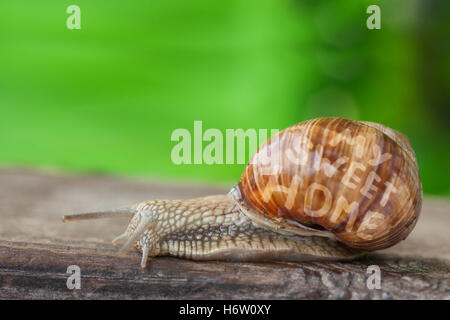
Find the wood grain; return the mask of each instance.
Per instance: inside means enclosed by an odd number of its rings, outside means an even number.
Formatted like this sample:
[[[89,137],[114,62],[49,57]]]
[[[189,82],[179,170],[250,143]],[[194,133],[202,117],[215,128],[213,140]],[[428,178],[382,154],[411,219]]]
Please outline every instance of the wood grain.
[[[150,199],[166,199],[185,198],[227,192],[227,188],[197,185],[166,183],[92,175],[73,175],[4,169],[0,171],[0,299],[450,299],[450,235],[447,230],[450,225],[450,202],[443,199],[425,197],[422,215],[415,229],[407,240],[392,248],[368,255],[356,261],[348,262],[293,263],[277,262],[269,263],[199,262],[163,257],[153,259],[145,270],[139,267],[140,258],[137,252],[131,251],[124,257],[116,257],[117,249],[109,243],[112,238],[124,231],[128,221],[123,218],[62,224],[60,218],[63,214],[119,207]],[[66,272],[68,265],[78,265],[81,270],[81,290],[67,290],[66,281],[69,276]],[[365,284],[369,275],[366,271],[369,265],[378,265],[381,270],[381,289],[369,290]]]

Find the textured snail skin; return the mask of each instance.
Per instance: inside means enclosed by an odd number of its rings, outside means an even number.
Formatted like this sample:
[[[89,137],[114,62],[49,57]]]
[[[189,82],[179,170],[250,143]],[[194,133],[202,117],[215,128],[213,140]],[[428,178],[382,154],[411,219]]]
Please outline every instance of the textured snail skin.
[[[422,191],[414,153],[405,136],[380,124],[336,118],[320,118],[297,124],[282,131],[263,144],[247,165],[238,184],[227,194],[184,200],[151,200],[129,207],[110,211],[64,216],[62,221],[126,216],[132,218],[125,232],[114,240],[112,244],[125,243],[119,252],[123,253],[133,245],[142,253],[141,267],[145,267],[148,257],[168,255],[195,260],[223,260],[246,261],[281,260],[294,261],[317,260],[344,260],[359,256],[362,252],[387,248],[407,237],[415,225],[421,209]]]
[[[229,194],[184,200],[155,200],[142,203],[137,206],[136,213],[133,217],[126,231],[115,243],[127,239],[127,243],[122,247],[122,251],[134,244],[139,251],[143,252],[142,267],[146,266],[147,256],[163,256],[168,255],[195,260],[261,261],[268,260],[300,261],[311,260],[343,260],[353,258],[359,255],[359,251],[351,249],[331,239],[324,237],[304,237],[296,235],[279,233],[273,230],[256,225],[242,213],[235,200]],[[138,231],[141,225],[145,231]]]

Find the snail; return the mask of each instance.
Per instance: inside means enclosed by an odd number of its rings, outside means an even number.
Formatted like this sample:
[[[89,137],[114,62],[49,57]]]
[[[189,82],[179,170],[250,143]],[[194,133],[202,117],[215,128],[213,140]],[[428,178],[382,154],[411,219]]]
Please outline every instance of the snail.
[[[119,251],[121,255],[133,245],[142,253],[141,267],[146,267],[148,257],[167,255],[196,260],[264,261],[269,260],[299,261],[318,260],[343,260],[352,259],[367,251],[384,249],[392,246],[408,236],[416,224],[421,210],[422,190],[416,158],[408,139],[401,133],[377,123],[355,121],[342,118],[318,118],[296,124],[278,133],[263,143],[247,164],[239,182],[226,194],[183,200],[152,200],[115,210],[63,216],[63,221],[117,217],[131,217],[130,222],[125,232],[113,240],[114,245],[125,242]]]

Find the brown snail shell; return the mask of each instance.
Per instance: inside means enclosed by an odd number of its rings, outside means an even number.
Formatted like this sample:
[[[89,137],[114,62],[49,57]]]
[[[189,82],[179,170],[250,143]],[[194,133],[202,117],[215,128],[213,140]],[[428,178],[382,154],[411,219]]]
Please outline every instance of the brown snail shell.
[[[296,124],[280,132],[264,143],[248,163],[235,190],[239,202],[249,217],[271,228],[304,234],[315,234],[322,236],[334,236],[340,241],[351,247],[370,251],[390,247],[406,237],[414,227],[420,212],[422,199],[422,192],[417,163],[414,152],[405,136],[380,124],[354,121],[340,118],[319,118]]]

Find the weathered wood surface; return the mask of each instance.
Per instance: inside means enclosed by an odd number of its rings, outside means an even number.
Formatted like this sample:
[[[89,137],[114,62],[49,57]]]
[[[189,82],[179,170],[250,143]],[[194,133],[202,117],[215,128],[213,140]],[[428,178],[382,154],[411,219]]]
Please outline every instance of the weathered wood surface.
[[[164,198],[168,199],[183,198],[226,192],[225,188],[154,183],[99,176],[79,176],[43,173],[2,169],[0,173],[0,299],[450,299],[450,202],[436,198],[426,198],[418,225],[409,238],[393,248],[369,255],[359,260],[350,262],[330,262],[298,263],[275,262],[269,263],[197,262],[165,257],[159,257],[152,260],[146,269],[141,269],[139,265],[140,258],[137,252],[131,251],[122,259],[115,255],[117,249],[110,244],[110,240],[124,231],[128,219],[114,219],[78,222],[67,224],[60,223],[61,214],[119,207],[149,199]],[[81,290],[67,290],[66,281],[69,276],[66,272],[68,265],[78,265],[81,269]],[[369,275],[366,271],[369,265],[378,265],[381,270],[381,289],[368,290],[366,282]]]

